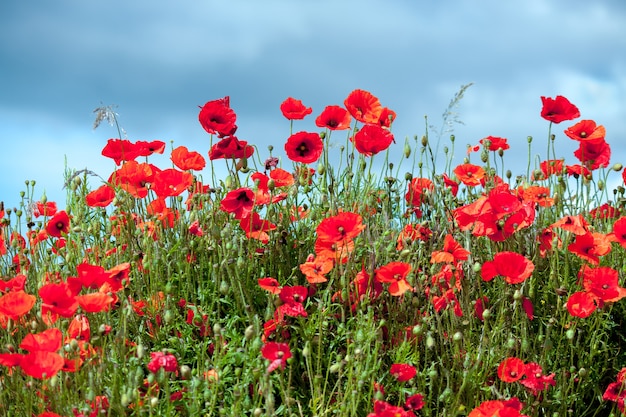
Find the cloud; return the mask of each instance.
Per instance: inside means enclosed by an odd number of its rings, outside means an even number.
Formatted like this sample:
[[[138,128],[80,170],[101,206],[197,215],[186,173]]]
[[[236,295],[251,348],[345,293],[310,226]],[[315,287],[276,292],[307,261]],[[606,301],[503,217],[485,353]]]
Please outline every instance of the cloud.
[[[157,3],[144,0],[97,2],[70,0],[60,3],[9,2],[0,6],[0,52],[10,64],[0,67],[0,140],[17,159],[28,153],[44,182],[55,176],[47,156],[65,149],[69,163],[79,169],[84,162],[98,166],[106,139],[117,134],[111,129],[91,130],[94,108],[101,104],[117,104],[121,123],[132,140],[173,140],[206,154],[209,140],[196,122],[199,104],[228,94],[238,115],[240,137],[257,145],[262,153],[270,143],[279,153],[288,134],[288,124],[280,115],[278,104],[288,96],[298,97],[319,113],[326,104],[340,104],[354,88],[368,89],[399,114],[393,130],[398,140],[425,133],[424,114],[434,126],[461,84],[475,82],[457,108],[462,124],[455,125],[458,158],[462,158],[464,145],[489,135],[503,136],[521,144],[529,134],[539,140],[547,135],[546,123],[538,117],[541,96],[565,95],[580,107],[584,117],[593,118],[607,127],[607,139],[623,137],[626,132],[624,115],[626,56],[617,52],[626,50],[626,4],[619,0],[588,1],[526,1],[523,6],[494,0],[435,2],[353,0],[308,2],[261,1],[183,1],[175,3]],[[24,163],[11,162],[11,172],[3,167],[3,194],[12,175],[18,178],[30,174]],[[626,152],[615,142],[615,159]],[[303,122],[297,129],[314,128],[311,122]]]

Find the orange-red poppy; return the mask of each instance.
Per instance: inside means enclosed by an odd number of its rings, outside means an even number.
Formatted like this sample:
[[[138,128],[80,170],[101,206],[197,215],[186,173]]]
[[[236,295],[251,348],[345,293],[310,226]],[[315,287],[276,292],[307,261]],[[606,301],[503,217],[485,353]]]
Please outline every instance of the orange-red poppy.
[[[432,251],[430,263],[452,263],[460,261],[467,260],[470,254],[470,252],[463,248],[454,238],[451,234],[447,234],[444,239],[444,245],[442,251]]]
[[[520,254],[515,252],[504,251],[496,254],[492,261],[487,261],[482,265],[481,276],[484,281],[490,281],[497,276],[502,276],[507,283],[512,284],[517,284],[521,283],[531,276],[534,270],[534,263]]]
[[[264,278],[260,278],[258,281],[259,286],[263,289],[273,294],[279,294],[282,288],[279,283],[275,278],[270,277],[266,277]]]
[[[243,187],[231,191],[223,198],[220,204],[220,209],[226,212],[234,214],[236,219],[240,219],[250,214],[255,203],[255,194],[249,187]]]
[[[521,379],[525,375],[524,371],[525,367],[524,361],[516,357],[508,357],[499,364],[497,372],[499,378],[503,381],[509,383],[515,382]]]
[[[113,159],[118,166],[124,161],[128,161],[133,160],[139,156],[139,150],[136,144],[126,139],[109,139],[106,144],[101,153],[104,156]]]
[[[592,142],[598,143],[604,140],[606,133],[604,126],[600,125],[596,125],[595,121],[591,120],[582,120],[565,130],[564,133],[570,138],[578,141],[591,143]]]
[[[416,368],[409,364],[403,363],[395,363],[390,366],[390,373],[397,381],[401,382],[405,382],[410,380],[416,376],[417,372]]]
[[[179,146],[173,150],[172,150],[170,158],[175,166],[184,171],[191,170],[202,170],[206,166],[206,162],[203,156],[199,153],[195,151],[189,151],[187,147],[183,146]]]
[[[375,96],[368,92],[363,90],[358,89],[351,92],[344,102],[344,104],[349,113],[359,122],[370,124],[375,124],[379,122],[382,109],[382,107],[379,101]]]
[[[378,282],[391,284],[388,288],[389,293],[394,296],[402,296],[407,291],[413,291],[413,287],[407,282],[407,277],[412,268],[410,264],[403,262],[391,262],[377,269],[375,273],[375,278]]]
[[[319,239],[323,240],[323,241],[335,243],[348,241],[357,237],[365,228],[365,226],[362,222],[362,217],[358,214],[350,212],[342,212],[334,216],[329,217],[321,221],[316,230]]]
[[[301,100],[296,99],[291,97],[289,97],[280,104],[280,109],[284,117],[290,120],[300,120],[304,119],[307,115],[312,113],[312,108],[304,106]]]
[[[584,290],[592,294],[596,297],[604,302],[616,302],[625,297],[626,297],[626,288],[619,287],[619,274],[615,269],[608,267],[598,267],[594,268],[585,266],[581,269],[580,273]]]
[[[114,298],[107,294],[103,292],[97,292],[76,296],[75,298],[82,310],[88,313],[97,313],[99,312],[108,311],[114,301]]]
[[[322,283],[327,281],[326,274],[332,270],[334,266],[334,260],[331,258],[324,258],[318,256],[311,260],[301,264],[299,266],[300,271],[304,274],[308,282],[312,284]]]
[[[36,296],[25,293],[22,289],[17,291],[12,291],[0,296],[0,314],[10,318],[16,320],[28,313],[32,308],[36,301]]]
[[[549,227],[553,228],[557,227],[576,235],[583,235],[588,233],[588,224],[582,215],[578,214],[579,215],[569,215],[562,218],[557,221]]]
[[[87,194],[85,198],[86,204],[91,207],[106,207],[114,200],[115,196],[115,190],[107,184],[103,184],[103,185]]]
[[[599,264],[599,257],[608,254],[611,250],[611,243],[605,234],[588,232],[584,234],[576,236],[573,243],[569,244],[567,249],[572,253],[592,264],[595,265]]]
[[[339,106],[331,105],[326,107],[316,119],[315,124],[319,127],[331,130],[345,130],[350,128],[352,118],[349,112],[345,109]]]
[[[255,212],[252,212],[240,219],[240,226],[241,228],[249,239],[257,239],[266,245],[269,241],[269,236],[268,232],[276,229],[276,225],[267,220],[262,219],[259,214]]]
[[[506,150],[510,148],[506,138],[490,136],[482,139],[478,142],[483,146],[488,143],[490,145],[486,148],[490,151]]]
[[[611,149],[608,143],[602,139],[597,142],[580,142],[579,148],[574,152],[574,156],[586,167],[591,170],[607,167],[610,161],[611,153]]]
[[[481,184],[481,180],[485,177],[485,171],[482,167],[468,163],[459,165],[454,169],[454,173],[461,183],[467,186],[476,186]]]
[[[434,183],[430,179],[426,178],[413,178],[409,184],[407,193],[405,195],[405,200],[409,206],[419,206],[425,199],[425,192],[432,192],[434,189]]]
[[[601,302],[594,294],[586,291],[579,291],[570,295],[566,303],[566,307],[571,316],[582,318],[589,317],[598,307]]]
[[[362,127],[351,139],[354,144],[357,151],[366,156],[371,156],[387,149],[394,140],[393,134],[388,130],[376,124],[369,124]]]
[[[175,196],[179,195],[190,188],[193,183],[194,178],[192,174],[186,171],[182,171],[171,168],[156,172],[153,178],[151,189],[155,192],[157,196],[162,198]]]

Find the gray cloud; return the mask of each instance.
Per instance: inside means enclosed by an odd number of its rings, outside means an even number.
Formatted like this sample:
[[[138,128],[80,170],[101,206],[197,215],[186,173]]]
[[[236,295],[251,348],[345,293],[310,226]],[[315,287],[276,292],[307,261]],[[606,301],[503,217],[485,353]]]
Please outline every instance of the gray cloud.
[[[29,173],[42,176],[42,182],[50,181],[59,163],[45,160],[52,142],[57,160],[67,153],[70,166],[81,168],[88,164],[110,171],[111,165],[98,155],[107,138],[116,135],[112,129],[91,130],[93,107],[115,103],[131,140],[170,139],[206,153],[209,139],[197,124],[197,105],[228,94],[239,118],[240,136],[264,148],[270,142],[280,149],[288,133],[288,123],[282,119],[277,107],[288,95],[300,98],[318,114],[326,104],[341,104],[351,89],[368,89],[399,114],[394,130],[398,138],[424,133],[424,114],[436,125],[453,95],[463,83],[475,82],[457,110],[464,125],[455,126],[459,144],[474,143],[486,135],[506,136],[513,142],[547,135],[547,123],[539,118],[540,96],[565,95],[580,107],[584,118],[592,118],[605,125],[616,159],[626,151],[617,143],[626,133],[626,123],[623,119],[626,98],[626,8],[622,1],[528,1],[518,5],[494,0],[482,1],[419,2],[333,1],[308,2],[258,1],[153,3],[144,0],[99,2],[70,1],[59,2],[7,2],[0,7],[0,53],[4,61],[0,69],[0,139],[8,152],[19,156],[36,154],[37,164],[14,161],[2,168],[1,199],[15,191],[10,182]],[[313,128],[312,121],[305,121],[296,128]],[[562,138],[563,149],[570,152],[566,138]]]

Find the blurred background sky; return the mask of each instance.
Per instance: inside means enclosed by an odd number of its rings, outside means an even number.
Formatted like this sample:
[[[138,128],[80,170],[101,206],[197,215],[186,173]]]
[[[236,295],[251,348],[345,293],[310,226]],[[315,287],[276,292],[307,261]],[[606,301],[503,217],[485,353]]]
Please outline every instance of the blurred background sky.
[[[9,0],[0,2],[0,199],[9,207],[17,205],[26,180],[37,180],[35,199],[43,193],[65,207],[64,169],[88,169],[108,178],[115,164],[100,154],[108,138],[118,137],[116,130],[105,124],[93,131],[94,108],[114,104],[130,141],[158,139],[187,147],[208,156],[209,138],[197,121],[198,105],[228,95],[238,118],[238,137],[258,146],[263,160],[271,143],[280,157],[289,132],[289,123],[280,115],[279,104],[290,95],[301,100],[314,111],[306,120],[295,123],[294,131],[314,129],[314,120],[327,104],[341,104],[352,89],[367,89],[398,114],[393,129],[400,153],[404,138],[424,135],[426,114],[431,125],[441,128],[442,114],[462,84],[474,83],[455,110],[463,124],[453,125],[457,141],[456,159],[461,163],[466,144],[474,144],[487,135],[506,137],[512,148],[505,160],[515,174],[525,173],[527,136],[534,136],[533,154],[545,155],[548,122],[539,117],[542,96],[564,95],[580,108],[582,119],[592,119],[605,126],[613,153],[612,162],[626,163],[626,3],[622,0],[530,0],[506,3],[500,0],[396,1],[351,0],[289,1],[240,1],[182,0],[174,2],[111,0],[104,2],[77,0]],[[573,164],[576,145],[561,132],[573,123],[565,122],[552,129],[557,136],[557,153]],[[167,155],[150,160],[162,168],[170,167]],[[93,178],[93,189],[101,184]]]

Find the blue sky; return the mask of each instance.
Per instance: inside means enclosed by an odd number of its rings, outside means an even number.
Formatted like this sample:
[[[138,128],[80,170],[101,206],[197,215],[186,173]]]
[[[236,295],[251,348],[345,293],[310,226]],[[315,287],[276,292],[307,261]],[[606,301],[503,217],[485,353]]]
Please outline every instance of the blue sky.
[[[290,129],[280,113],[279,104],[290,95],[313,107],[313,116],[295,126],[296,131],[313,129],[313,119],[328,104],[341,104],[352,89],[367,89],[398,114],[393,130],[397,140],[423,134],[425,114],[432,125],[441,126],[441,115],[461,85],[474,82],[456,110],[462,124],[455,125],[458,161],[462,158],[464,146],[490,135],[506,137],[513,148],[508,157],[514,172],[526,150],[526,136],[535,136],[534,153],[544,154],[548,123],[539,117],[542,96],[564,95],[579,107],[583,117],[605,125],[614,162],[626,162],[626,3],[621,0],[530,0],[514,3],[497,0],[401,1],[235,1],[183,0],[177,2],[127,1],[88,2],[83,0],[37,1],[6,1],[0,3],[0,156],[0,201],[16,206],[25,180],[37,180],[35,199],[43,193],[64,206],[63,174],[66,161],[70,170],[87,168],[107,178],[115,165],[99,154],[108,139],[118,135],[109,125],[92,130],[95,107],[116,104],[120,122],[130,140],[163,140],[207,154],[210,139],[197,122],[198,105],[228,95],[238,116],[238,138],[257,144],[263,156],[268,144],[281,151]],[[575,145],[561,133],[568,123],[556,126],[558,152],[572,162]],[[151,161],[165,168],[167,157]]]

